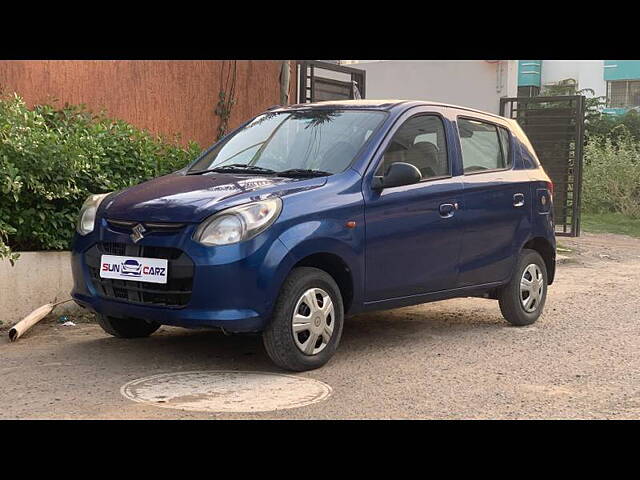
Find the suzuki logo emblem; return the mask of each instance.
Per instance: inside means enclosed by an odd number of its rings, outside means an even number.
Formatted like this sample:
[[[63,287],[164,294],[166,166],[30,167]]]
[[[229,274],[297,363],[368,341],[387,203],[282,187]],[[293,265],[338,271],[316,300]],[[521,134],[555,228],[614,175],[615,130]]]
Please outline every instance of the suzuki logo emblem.
[[[132,229],[133,233],[129,236],[135,244],[136,243],[143,238],[145,238],[143,234],[146,230],[142,224],[136,224]]]

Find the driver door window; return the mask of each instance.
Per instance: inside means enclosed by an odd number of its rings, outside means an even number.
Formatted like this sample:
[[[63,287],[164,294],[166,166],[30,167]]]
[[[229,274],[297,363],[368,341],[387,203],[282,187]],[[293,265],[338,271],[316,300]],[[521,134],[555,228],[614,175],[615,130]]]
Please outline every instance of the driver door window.
[[[449,163],[447,156],[446,141],[443,122],[437,115],[422,115],[409,119],[397,130],[386,149],[380,166],[376,174],[380,176],[385,174],[392,163],[401,162],[412,164],[421,172],[423,179],[444,177],[450,175]]]
[[[510,167],[507,160],[508,138],[508,133],[504,129],[496,127],[495,125],[471,119],[459,118],[458,123],[462,153],[463,168],[465,174],[480,172],[487,170],[505,169]],[[504,131],[499,133],[499,130]]]

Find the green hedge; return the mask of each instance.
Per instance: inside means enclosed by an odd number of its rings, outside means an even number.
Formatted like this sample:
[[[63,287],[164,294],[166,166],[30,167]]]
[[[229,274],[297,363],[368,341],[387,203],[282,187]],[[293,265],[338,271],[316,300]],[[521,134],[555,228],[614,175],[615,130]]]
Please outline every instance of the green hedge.
[[[46,105],[37,105],[30,109],[18,95],[0,95],[0,258],[6,257],[13,261],[17,251],[68,249],[73,233],[78,212],[85,198],[91,193],[102,193],[122,189],[183,167],[201,151],[198,145],[192,142],[185,148],[179,146],[177,137],[171,142],[119,120],[108,118],[105,113],[93,114],[83,105],[66,105],[62,108]]]
[[[619,213],[631,218],[640,218],[640,143],[634,138],[632,134],[624,129],[619,129],[615,138],[610,135],[590,137],[585,149],[584,168],[582,193],[583,191],[582,207],[585,212],[592,213]]]

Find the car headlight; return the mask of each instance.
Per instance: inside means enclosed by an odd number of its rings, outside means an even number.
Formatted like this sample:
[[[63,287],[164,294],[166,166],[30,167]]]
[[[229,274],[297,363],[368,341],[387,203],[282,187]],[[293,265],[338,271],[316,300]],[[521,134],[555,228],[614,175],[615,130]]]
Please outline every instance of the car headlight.
[[[98,207],[104,198],[110,194],[106,193],[107,194],[98,194],[90,195],[85,201],[80,211],[76,229],[79,234],[84,236],[92,232],[94,229],[96,214]]]
[[[195,241],[207,246],[232,244],[251,239],[268,228],[277,218],[282,208],[282,200],[277,197],[229,208],[217,213],[205,220],[197,229],[193,237]]]

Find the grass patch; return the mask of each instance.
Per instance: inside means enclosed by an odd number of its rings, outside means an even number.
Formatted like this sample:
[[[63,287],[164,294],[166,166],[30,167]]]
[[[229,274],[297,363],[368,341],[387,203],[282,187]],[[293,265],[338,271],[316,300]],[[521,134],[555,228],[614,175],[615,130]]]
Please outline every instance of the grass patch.
[[[640,237],[640,219],[634,219],[619,213],[609,213],[605,214],[585,213],[583,212],[581,218],[581,226],[584,231],[595,233],[607,233],[622,234],[636,237]]]

